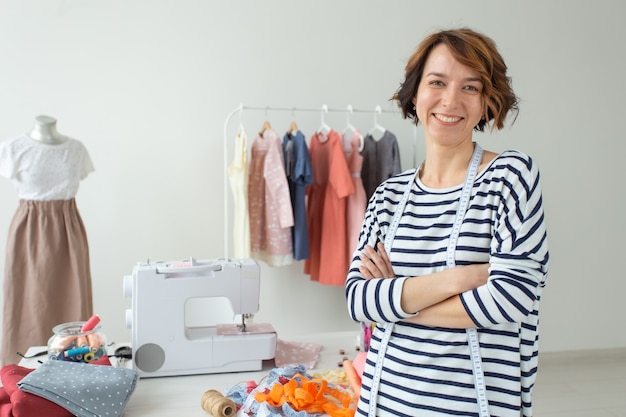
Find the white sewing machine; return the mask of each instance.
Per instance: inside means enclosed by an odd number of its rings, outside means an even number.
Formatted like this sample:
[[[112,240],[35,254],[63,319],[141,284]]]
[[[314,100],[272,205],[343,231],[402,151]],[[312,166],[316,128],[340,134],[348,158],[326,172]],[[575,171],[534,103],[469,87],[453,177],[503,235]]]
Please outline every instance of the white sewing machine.
[[[227,260],[223,259],[197,261],[193,259],[179,262],[140,262],[134,267],[132,275],[124,277],[124,295],[132,300],[132,309],[126,311],[127,327],[132,329],[132,365],[142,377],[183,375],[262,370],[262,360],[275,358],[276,332],[258,333],[245,332],[246,320],[259,310],[260,282],[259,265],[252,259]],[[210,304],[216,304],[227,299],[233,314],[241,315],[242,325],[232,334],[226,335],[218,334],[217,326],[200,323],[193,324],[186,316],[204,302]],[[224,303],[220,309],[224,311]]]

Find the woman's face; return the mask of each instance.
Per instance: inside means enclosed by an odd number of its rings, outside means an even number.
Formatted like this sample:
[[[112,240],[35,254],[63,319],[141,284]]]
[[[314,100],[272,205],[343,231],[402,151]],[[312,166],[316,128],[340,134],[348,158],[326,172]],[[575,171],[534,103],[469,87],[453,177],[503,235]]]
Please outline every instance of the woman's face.
[[[433,49],[427,59],[414,101],[417,115],[425,130],[426,139],[434,141],[443,146],[454,145],[467,141],[472,141],[473,130],[480,120],[483,114],[483,97],[482,93],[483,85],[478,72],[458,62],[446,45],[440,44]]]

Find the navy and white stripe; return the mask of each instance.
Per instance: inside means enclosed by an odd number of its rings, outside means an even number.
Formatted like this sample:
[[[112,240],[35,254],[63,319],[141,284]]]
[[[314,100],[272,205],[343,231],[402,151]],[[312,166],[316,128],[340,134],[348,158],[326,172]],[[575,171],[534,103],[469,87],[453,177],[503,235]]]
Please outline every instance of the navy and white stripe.
[[[390,256],[397,278],[365,280],[357,269],[361,263],[357,255],[353,259],[346,285],[349,314],[354,320],[396,324],[387,349],[379,392],[377,415],[416,416],[478,416],[467,337],[465,329],[431,328],[404,322],[411,314],[403,311],[400,304],[403,282],[407,277],[420,276],[440,271],[446,267],[446,249],[462,188],[429,189],[418,180],[410,184],[415,171],[411,170],[387,180],[379,186],[369,202],[357,252],[365,246],[383,242],[396,208],[407,186],[411,185],[411,194],[397,230]],[[539,172],[531,158],[517,151],[507,151],[498,156],[486,169],[479,173],[473,187],[471,200],[460,232],[455,255],[457,266],[490,262],[490,276],[487,284],[460,296],[469,315],[477,325],[491,417],[532,416],[531,392],[536,378],[538,350],[537,333],[539,303],[547,272],[548,254]],[[375,329],[367,359],[357,415],[366,416],[370,385],[382,331]]]

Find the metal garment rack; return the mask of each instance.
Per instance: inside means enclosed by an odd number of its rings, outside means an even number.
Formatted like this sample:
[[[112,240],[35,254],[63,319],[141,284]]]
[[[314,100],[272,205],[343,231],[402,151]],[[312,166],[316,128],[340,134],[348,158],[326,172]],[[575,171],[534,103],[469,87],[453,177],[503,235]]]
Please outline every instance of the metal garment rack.
[[[241,103],[237,108],[233,109],[227,116],[224,123],[223,138],[224,178],[223,188],[224,220],[224,256],[228,260],[229,248],[229,241],[228,237],[229,233],[228,210],[228,130],[229,124],[233,116],[239,114],[241,126],[241,115],[245,110],[269,112],[267,111],[293,112],[320,112],[322,124],[324,124],[324,115],[329,112],[358,113],[373,113],[375,117],[375,123],[377,123],[376,115],[384,113],[398,113],[390,110],[384,110],[378,105],[372,110],[354,108],[350,105],[343,109],[337,108],[330,108],[325,104],[318,108],[304,107],[275,107],[245,106]]]

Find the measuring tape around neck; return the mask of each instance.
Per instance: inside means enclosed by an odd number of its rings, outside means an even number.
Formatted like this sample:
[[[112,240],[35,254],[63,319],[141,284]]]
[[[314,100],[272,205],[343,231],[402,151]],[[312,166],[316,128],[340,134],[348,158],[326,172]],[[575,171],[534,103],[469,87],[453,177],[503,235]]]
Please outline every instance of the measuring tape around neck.
[[[455,267],[455,251],[460,232],[460,229],[468,207],[472,189],[482,157],[482,150],[477,143],[468,170],[459,203],[448,244],[446,256],[446,264],[448,268]],[[469,327],[466,331],[468,338],[468,342],[473,370],[474,381],[479,411],[479,417],[490,417],[481,357],[477,330]]]
[[[480,145],[476,144],[469,166],[452,229],[447,249],[446,264],[448,268],[456,266],[454,256],[462,222],[468,207],[472,189],[482,157],[483,152]],[[471,328],[466,330],[468,337],[468,342],[473,369],[473,373],[479,411],[479,417],[490,417],[480,354],[480,347],[476,329]],[[377,324],[377,326],[384,326],[385,330],[381,340],[371,384],[368,417],[374,417],[376,413],[378,392],[380,383],[384,358],[390,337],[393,332],[394,322],[385,324]],[[411,179],[397,207],[384,242],[385,250],[389,256],[393,240],[410,194],[410,189],[418,174],[418,169]]]
[[[370,400],[368,413],[368,417],[375,417],[377,402],[377,398],[381,377],[384,358],[389,340],[394,328],[394,323],[377,323],[376,326],[385,328],[380,344],[379,350],[372,378],[370,392]],[[401,199],[399,202],[389,227],[384,243],[384,247],[387,254],[390,255],[393,241],[403,212],[410,195],[410,191],[414,182],[417,177],[419,170],[416,170],[414,175],[410,177],[409,181]]]

